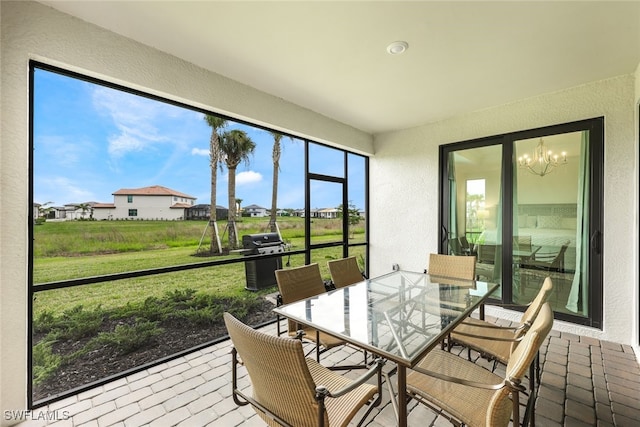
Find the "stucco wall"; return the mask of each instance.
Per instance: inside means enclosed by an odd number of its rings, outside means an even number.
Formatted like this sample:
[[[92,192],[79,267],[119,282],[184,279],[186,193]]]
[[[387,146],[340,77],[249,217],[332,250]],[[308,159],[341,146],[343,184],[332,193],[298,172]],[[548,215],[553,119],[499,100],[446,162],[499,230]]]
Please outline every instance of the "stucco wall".
[[[604,331],[556,322],[557,327],[571,332],[632,345],[637,342],[637,332],[630,325],[637,325],[637,304],[628,304],[637,299],[635,234],[637,229],[635,199],[629,196],[638,191],[634,179],[636,175],[634,154],[638,143],[635,131],[634,105],[635,81],[634,75],[627,75],[533,98],[455,118],[402,131],[378,135],[374,140],[375,156],[371,160],[371,205],[370,226],[374,231],[371,241],[371,274],[376,275],[390,270],[392,263],[398,263],[402,268],[421,271],[427,266],[427,253],[437,251],[438,231],[438,145],[601,116],[605,116],[605,191],[604,262]]]
[[[54,10],[38,3],[27,1],[14,2],[2,1],[0,7],[1,114],[0,131],[0,299],[0,411],[25,409],[26,405],[27,321],[27,226],[31,213],[29,204],[28,93],[28,60],[34,59],[188,104],[274,127],[301,137],[312,137],[317,141],[348,146],[359,153],[368,154],[372,153],[372,136],[358,130],[216,74],[206,71],[186,62]],[[0,425],[10,424],[1,416]]]
[[[635,180],[634,205],[636,206],[635,213],[635,223],[634,227],[635,231],[633,239],[634,241],[634,258],[636,261],[640,259],[640,249],[638,232],[640,219],[638,206],[640,202],[640,65],[639,63],[635,73],[635,139],[636,137],[634,159],[635,157]],[[639,275],[640,266],[636,262],[634,280],[637,291],[635,298],[632,303],[635,308],[636,316],[635,321],[632,326],[634,340],[633,344],[637,355],[640,354],[640,284]]]

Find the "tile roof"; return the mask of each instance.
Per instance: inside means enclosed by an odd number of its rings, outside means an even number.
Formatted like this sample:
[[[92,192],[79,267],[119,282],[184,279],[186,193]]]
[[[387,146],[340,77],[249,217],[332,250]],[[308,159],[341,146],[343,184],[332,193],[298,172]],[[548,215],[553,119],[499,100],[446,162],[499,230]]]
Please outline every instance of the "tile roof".
[[[130,189],[121,189],[111,194],[116,195],[141,195],[160,196],[164,196],[169,195],[182,197],[195,200],[197,198],[163,186],[155,185],[153,186]]]

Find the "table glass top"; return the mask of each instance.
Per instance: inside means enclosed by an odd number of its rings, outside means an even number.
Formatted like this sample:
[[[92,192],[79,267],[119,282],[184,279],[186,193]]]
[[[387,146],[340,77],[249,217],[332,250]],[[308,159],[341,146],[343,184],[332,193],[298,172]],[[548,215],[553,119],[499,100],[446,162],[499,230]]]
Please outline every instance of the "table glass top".
[[[402,271],[395,271],[388,274],[297,302],[277,307],[274,311],[288,318],[342,338],[346,341],[400,363],[411,366],[432,348],[458,323],[467,316],[489,295],[497,288],[498,284],[433,276],[421,273]]]

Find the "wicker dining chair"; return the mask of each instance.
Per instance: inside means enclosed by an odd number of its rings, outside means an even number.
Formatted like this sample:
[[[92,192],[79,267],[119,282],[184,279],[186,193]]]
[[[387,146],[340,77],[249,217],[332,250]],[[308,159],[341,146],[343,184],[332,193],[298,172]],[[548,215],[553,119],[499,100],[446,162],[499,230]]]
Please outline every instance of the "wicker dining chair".
[[[565,255],[570,242],[566,241],[556,252],[536,252],[533,258],[524,261],[521,266],[521,286],[523,291],[532,280],[539,279],[549,275],[554,278],[556,283],[556,298],[560,297],[561,284],[564,283],[563,277],[565,272]]]
[[[475,350],[485,359],[494,361],[493,371],[499,363],[506,365],[512,356],[512,353],[536,319],[542,307],[548,300],[553,290],[552,278],[547,277],[544,281],[535,298],[526,306],[519,307],[526,308],[520,319],[519,323],[515,326],[502,326],[488,321],[470,317],[466,319],[453,330],[448,339],[448,349],[457,344],[467,348],[467,357],[471,361],[471,350]],[[535,387],[535,381],[540,379],[540,372],[539,361],[537,357],[529,379],[530,389]],[[515,305],[503,305],[499,306],[515,308]]]
[[[328,261],[327,265],[335,288],[341,288],[362,281],[365,277],[359,267],[355,256],[354,256]]]
[[[448,277],[467,280],[475,280],[476,256],[460,256],[431,253],[429,255],[429,263],[427,271],[429,275],[436,276]]]
[[[507,427],[513,418],[513,425],[520,425],[520,394],[528,395],[523,425],[533,416],[533,407],[535,400],[535,389],[527,391],[520,383],[536,357],[540,347],[547,338],[553,324],[553,313],[548,301],[543,306],[531,327],[526,332],[520,344],[514,351],[507,365],[505,376],[501,377],[474,363],[446,351],[434,349],[411,370],[407,377],[407,395],[437,411],[443,411],[454,425],[461,423],[469,427]]]
[[[476,256],[470,256],[446,255],[444,254],[430,253],[428,269],[426,270],[429,275],[433,277],[438,277],[468,280],[475,280]],[[444,349],[450,339],[448,335],[447,338],[441,342],[441,347]]]
[[[241,406],[251,404],[259,416],[270,426],[292,426],[296,427],[317,426],[347,426],[362,407],[369,404],[358,425],[362,424],[373,408],[381,402],[382,360],[378,358],[369,370],[355,380],[351,380],[324,367],[312,359],[305,357],[301,341],[296,339],[269,335],[249,327],[228,313],[224,313],[224,320],[233,345],[232,352],[232,394],[234,402]],[[251,394],[238,388],[238,379],[242,372],[238,365],[243,365],[249,375]],[[377,374],[377,385],[367,382]]]
[[[553,289],[553,283],[551,277],[546,277],[535,298],[526,306],[519,306],[526,309],[522,315],[519,322],[516,326],[502,326],[488,321],[470,317],[466,319],[455,328],[451,334],[452,344],[459,344],[477,351],[505,365],[510,357],[512,346],[516,346],[518,341],[535,320],[543,304],[547,302]],[[513,308],[517,305],[507,305],[497,304],[502,307]]]
[[[278,305],[296,302],[311,297],[325,293],[326,289],[317,263],[296,267],[276,270],[275,275],[279,290],[279,294],[276,301]],[[346,344],[344,341],[310,327],[296,323],[297,322],[288,319],[288,335],[292,337],[301,335],[303,339],[314,342],[316,351],[316,361],[319,362],[321,353],[329,349]],[[282,334],[280,326],[280,316],[277,316],[277,331],[278,335]]]
[[[463,235],[458,238],[463,251],[466,255],[477,255],[474,248],[468,240],[466,236]]]

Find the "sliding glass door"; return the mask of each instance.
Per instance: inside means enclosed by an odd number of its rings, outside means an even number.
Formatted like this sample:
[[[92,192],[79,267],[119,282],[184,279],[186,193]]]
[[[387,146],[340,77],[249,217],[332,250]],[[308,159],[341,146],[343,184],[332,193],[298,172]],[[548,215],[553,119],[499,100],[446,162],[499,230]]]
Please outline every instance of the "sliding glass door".
[[[477,259],[476,271],[479,279],[502,284],[501,256],[502,252],[501,242],[496,237],[500,224],[502,184],[502,169],[501,165],[502,147],[498,144],[475,147],[463,148],[451,152],[448,157],[448,175],[447,180],[449,201],[448,205],[449,211],[446,228],[445,253],[457,255],[475,255]]]
[[[545,277],[552,277],[554,290],[550,300],[557,318],[601,328],[602,262],[601,246],[602,202],[603,123],[601,119],[589,120],[442,146],[441,151],[442,220],[441,253],[477,257],[476,272],[478,280],[499,282],[502,286],[497,298],[507,303],[526,304],[535,297]]]

